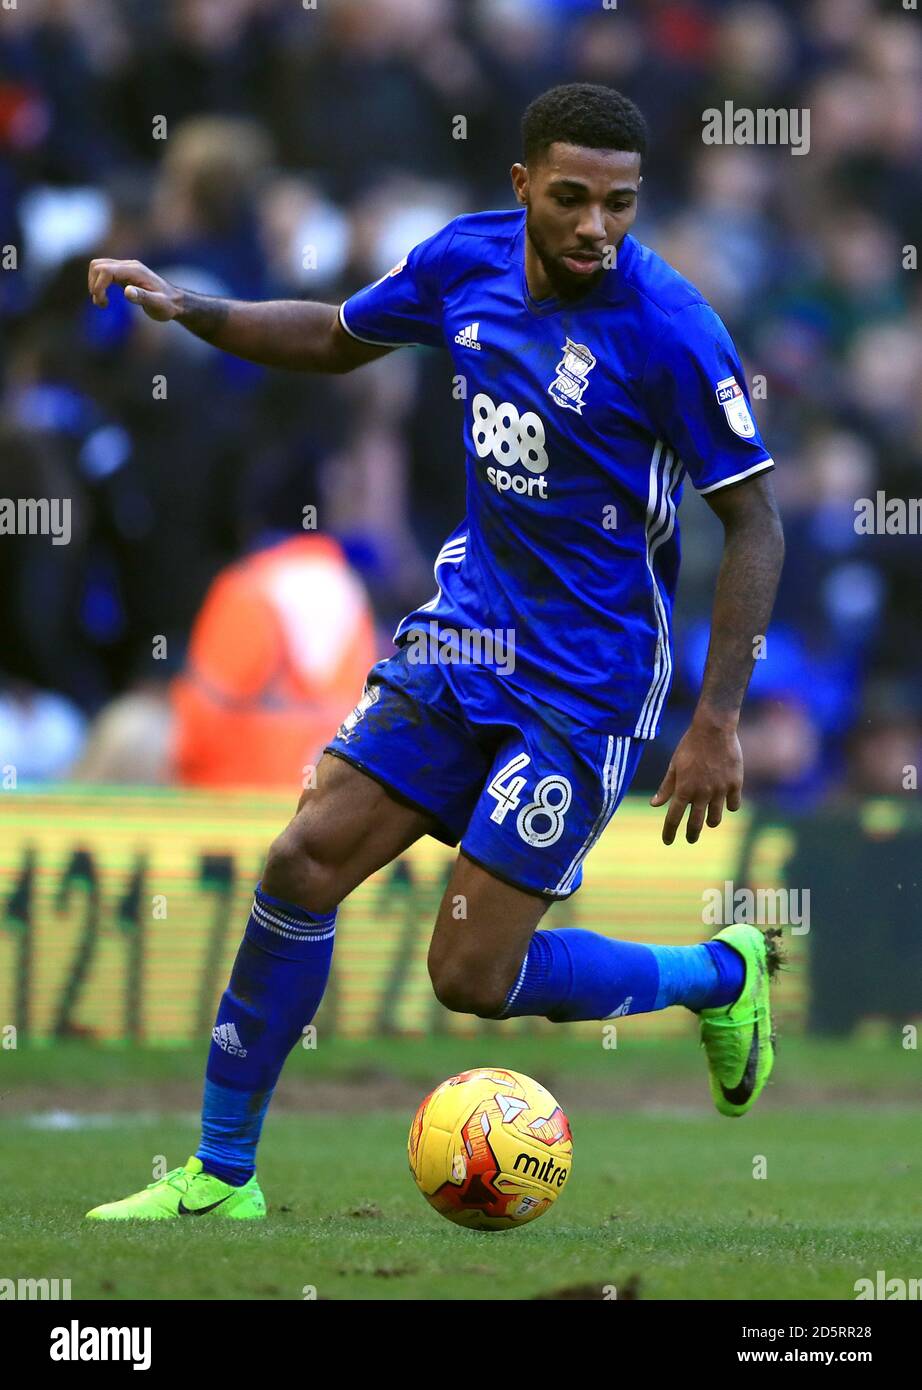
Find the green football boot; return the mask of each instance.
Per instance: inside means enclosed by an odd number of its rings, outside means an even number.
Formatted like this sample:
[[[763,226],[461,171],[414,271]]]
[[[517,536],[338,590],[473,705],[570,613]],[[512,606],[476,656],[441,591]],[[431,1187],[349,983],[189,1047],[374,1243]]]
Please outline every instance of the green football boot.
[[[200,1158],[190,1156],[184,1167],[176,1168],[142,1190],[117,1201],[97,1206],[86,1214],[89,1220],[160,1220],[181,1217],[208,1217],[248,1220],[265,1218],[266,1202],[255,1175],[241,1187],[232,1186],[205,1172]]]
[[[738,999],[733,1004],[699,1010],[701,1041],[707,1055],[711,1094],[718,1112],[734,1118],[745,1114],[758,1098],[772,1070],[775,1051],[775,1037],[772,1031],[769,989],[771,980],[782,963],[779,943],[781,932],[776,928],[765,931],[750,925],[732,924],[719,931],[711,940],[723,942],[737,951],[745,963],[744,985]]]

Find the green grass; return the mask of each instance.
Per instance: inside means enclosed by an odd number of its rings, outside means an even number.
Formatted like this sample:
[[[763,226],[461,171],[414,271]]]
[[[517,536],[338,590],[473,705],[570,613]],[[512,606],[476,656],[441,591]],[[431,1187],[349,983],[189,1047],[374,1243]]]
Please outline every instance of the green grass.
[[[348,1077],[388,1074],[422,1089],[460,1067],[493,1059],[545,1077],[549,1069],[574,1127],[575,1160],[572,1178],[552,1212],[522,1230],[487,1236],[453,1227],[428,1208],[407,1172],[405,1146],[410,1107],[337,1113],[301,1105],[270,1117],[259,1167],[271,1218],[256,1225],[202,1222],[141,1226],[95,1226],[81,1220],[85,1209],[149,1181],[155,1154],[179,1164],[194,1145],[195,1127],[185,1102],[158,1119],[145,1118],[154,1084],[197,1080],[201,1059],[186,1053],[95,1052],[79,1046],[0,1054],[0,1094],[41,1113],[52,1085],[58,1108],[62,1086],[92,1083],[95,1111],[60,1132],[36,1128],[25,1113],[10,1114],[2,1128],[5,1209],[0,1219],[0,1277],[71,1278],[73,1298],[221,1298],[299,1299],[306,1284],[328,1299],[526,1299],[576,1286],[599,1298],[605,1286],[635,1287],[643,1299],[851,1299],[855,1281],[880,1269],[905,1279],[922,1277],[922,1163],[917,1102],[920,1055],[889,1047],[788,1042],[782,1066],[827,1087],[826,1101],[816,1107],[785,1098],[784,1087],[743,1121],[727,1121],[706,1109],[702,1061],[693,1046],[634,1044],[609,1055],[582,1042],[431,1040],[421,1045],[385,1041],[371,1049],[339,1044],[292,1061],[295,1073],[340,1079],[348,1107]],[[106,1114],[107,1089],[132,1081],[139,1114]],[[620,1089],[630,1080],[633,1095],[649,1086],[645,1104],[619,1105]],[[765,1180],[752,1177],[758,1155],[768,1164]],[[858,1087],[862,1101],[848,1104],[847,1085]]]
[[[637,1039],[627,1019],[621,1024],[617,1051],[560,1030],[532,1036],[512,1036],[499,1024],[486,1024],[477,1037],[428,1037],[421,1041],[385,1037],[374,1041],[326,1040],[314,1051],[297,1049],[286,1064],[285,1078],[353,1081],[395,1075],[427,1088],[444,1077],[471,1066],[497,1064],[530,1073],[546,1083],[548,1078],[575,1079],[612,1085],[612,1103],[617,1104],[620,1079],[655,1086],[665,1081],[700,1090],[703,1064],[690,1023],[688,1038],[664,1040]],[[37,1104],[46,1085],[92,1088],[94,1095],[113,1085],[178,1082],[200,1085],[208,1048],[143,1048],[124,1044],[98,1045],[68,1042],[0,1052],[0,1115],[3,1095],[35,1090]],[[779,1089],[800,1089],[815,1085],[847,1097],[857,1091],[872,1093],[877,1100],[918,1098],[922,1084],[922,1050],[904,1049],[894,1041],[898,1031],[892,1028],[887,1036],[847,1042],[782,1036],[774,1080]],[[105,1094],[99,1094],[97,1109],[105,1109]]]
[[[324,1298],[522,1299],[580,1284],[597,1291],[638,1281],[641,1298],[850,1298],[855,1280],[880,1268],[909,1279],[922,1273],[922,1201],[917,1116],[907,1110],[870,1125],[866,1116],[827,1110],[818,1124],[795,1114],[737,1124],[708,1117],[579,1115],[575,1122],[576,1160],[571,1184],[550,1214],[521,1231],[483,1235],[454,1228],[426,1207],[405,1168],[405,1115],[277,1117],[260,1170],[272,1212],[265,1224],[237,1227],[222,1223],[116,1227],[86,1225],[79,1217],[88,1206],[141,1184],[158,1152],[177,1160],[189,1146],[189,1126],[171,1121],[51,1135],[13,1124],[6,1132],[7,1207],[0,1228],[4,1276],[71,1277],[74,1298],[300,1298],[306,1284]],[[766,1155],[768,1178],[752,1179],[753,1155]]]

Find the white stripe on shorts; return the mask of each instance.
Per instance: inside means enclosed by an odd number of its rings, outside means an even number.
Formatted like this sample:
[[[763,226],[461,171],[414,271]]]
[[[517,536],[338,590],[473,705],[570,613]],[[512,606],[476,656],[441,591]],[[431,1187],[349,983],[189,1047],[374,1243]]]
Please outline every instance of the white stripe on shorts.
[[[617,737],[609,734],[602,776],[604,797],[602,807],[586,839],[562,877],[555,890],[558,894],[568,892],[583,860],[598,839],[617,807],[627,768],[632,740],[628,737]]]

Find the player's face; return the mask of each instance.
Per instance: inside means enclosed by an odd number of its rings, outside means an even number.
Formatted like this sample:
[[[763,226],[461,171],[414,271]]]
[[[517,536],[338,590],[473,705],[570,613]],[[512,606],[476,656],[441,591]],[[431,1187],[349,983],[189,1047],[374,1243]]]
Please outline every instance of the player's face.
[[[635,152],[590,149],[556,141],[536,164],[512,166],[512,178],[516,196],[527,207],[526,226],[532,255],[527,255],[526,264],[530,291],[538,297],[549,294],[574,299],[592,287],[612,264],[610,250],[617,247],[635,220],[640,177],[640,155]]]

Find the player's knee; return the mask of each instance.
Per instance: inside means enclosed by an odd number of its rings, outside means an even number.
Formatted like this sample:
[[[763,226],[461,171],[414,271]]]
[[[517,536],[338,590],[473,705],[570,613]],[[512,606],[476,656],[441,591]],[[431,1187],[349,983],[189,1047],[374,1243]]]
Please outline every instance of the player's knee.
[[[270,846],[261,882],[263,890],[271,896],[296,905],[316,915],[326,915],[337,907],[341,897],[335,871],[321,862],[311,853],[311,844],[290,825]]]
[[[437,965],[430,961],[430,976],[436,996],[445,1008],[455,1012],[470,1014],[483,1018],[499,1018],[505,1007],[508,990],[504,982],[485,973],[482,964],[476,969],[454,962]]]

